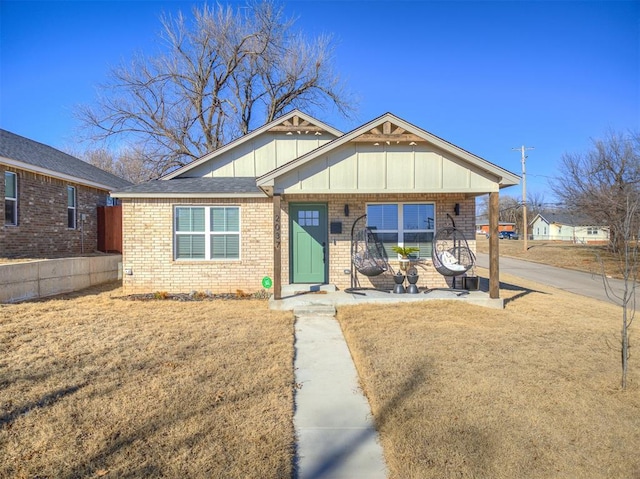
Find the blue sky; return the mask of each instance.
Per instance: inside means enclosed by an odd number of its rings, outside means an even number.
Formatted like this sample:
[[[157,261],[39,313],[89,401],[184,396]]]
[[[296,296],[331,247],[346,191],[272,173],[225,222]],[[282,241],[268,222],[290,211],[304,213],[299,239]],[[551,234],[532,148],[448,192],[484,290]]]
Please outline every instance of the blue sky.
[[[356,120],[320,115],[320,119],[346,132],[388,111],[496,164],[521,174],[520,153],[511,149],[521,145],[534,146],[527,159],[527,190],[553,200],[546,178],[554,175],[562,153],[585,151],[593,137],[602,137],[608,130],[640,130],[640,1],[529,1],[449,1],[296,1],[284,2],[287,12],[298,17],[296,27],[312,35],[331,32],[337,41],[335,67],[360,101]],[[173,1],[0,1],[0,127],[64,150],[76,147],[74,139],[77,123],[72,114],[75,105],[94,101],[97,84],[104,81],[110,68],[129,58],[138,49],[150,55],[159,48],[157,37],[160,12],[189,11],[195,2]],[[520,196],[520,187],[504,190],[504,194]]]

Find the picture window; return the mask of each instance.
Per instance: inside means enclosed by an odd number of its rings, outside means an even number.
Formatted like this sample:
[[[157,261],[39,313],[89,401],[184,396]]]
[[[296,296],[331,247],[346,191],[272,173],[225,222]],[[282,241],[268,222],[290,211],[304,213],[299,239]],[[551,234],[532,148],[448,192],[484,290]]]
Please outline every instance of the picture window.
[[[236,206],[229,207],[225,206],[180,206],[175,208],[174,235],[175,260],[235,260],[240,259],[240,208]]]

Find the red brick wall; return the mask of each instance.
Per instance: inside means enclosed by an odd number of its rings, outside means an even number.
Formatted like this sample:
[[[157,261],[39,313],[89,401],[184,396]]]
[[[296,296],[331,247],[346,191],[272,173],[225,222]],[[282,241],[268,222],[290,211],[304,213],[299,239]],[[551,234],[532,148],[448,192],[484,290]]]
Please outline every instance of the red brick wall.
[[[104,191],[13,168],[0,165],[0,253],[0,257],[55,257],[95,252],[97,248],[97,222],[96,207],[105,205],[108,194]],[[18,226],[4,225],[4,171],[16,172],[18,181]],[[67,224],[67,186],[75,186],[77,202],[76,218],[76,229],[68,229]],[[87,215],[83,225],[81,214]]]

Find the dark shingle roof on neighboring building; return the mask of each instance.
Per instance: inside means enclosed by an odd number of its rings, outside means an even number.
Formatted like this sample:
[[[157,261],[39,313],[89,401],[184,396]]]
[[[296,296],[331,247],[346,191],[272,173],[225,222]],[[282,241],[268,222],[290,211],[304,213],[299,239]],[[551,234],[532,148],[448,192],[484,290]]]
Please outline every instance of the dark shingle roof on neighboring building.
[[[126,188],[121,189],[113,194],[117,197],[142,197],[146,196],[163,197],[178,195],[195,197],[196,196],[266,196],[262,190],[256,186],[256,179],[252,177],[199,177],[197,178],[176,178],[168,180],[155,180]]]
[[[549,223],[561,224],[571,226],[597,226],[597,222],[582,214],[575,214],[565,211],[549,211],[540,213],[540,216]]]
[[[79,159],[54,148],[0,128],[0,159],[14,160],[37,168],[87,181],[105,186],[111,189],[122,188],[132,184],[128,181],[105,171]]]

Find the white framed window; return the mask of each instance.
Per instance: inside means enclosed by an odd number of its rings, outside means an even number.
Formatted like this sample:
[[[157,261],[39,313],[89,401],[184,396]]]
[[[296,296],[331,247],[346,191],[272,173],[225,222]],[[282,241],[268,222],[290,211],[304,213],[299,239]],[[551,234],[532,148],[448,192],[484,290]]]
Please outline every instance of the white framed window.
[[[375,231],[378,237],[383,244],[388,256],[393,258],[396,254],[390,249],[394,246],[416,247],[420,250],[409,257],[414,258],[430,258],[435,230],[435,203],[390,203],[378,204],[372,203],[367,205],[367,225]]]
[[[590,235],[597,235],[598,233],[598,228],[592,227],[588,227],[587,230],[587,234]]]
[[[240,260],[240,207],[236,206],[176,206],[174,218],[174,259],[179,260]]]
[[[18,201],[18,192],[17,177],[16,173],[5,171],[5,216],[4,225],[18,225],[17,205]]]
[[[67,213],[68,229],[76,229],[76,213],[77,207],[76,188],[72,186],[67,186]]]

